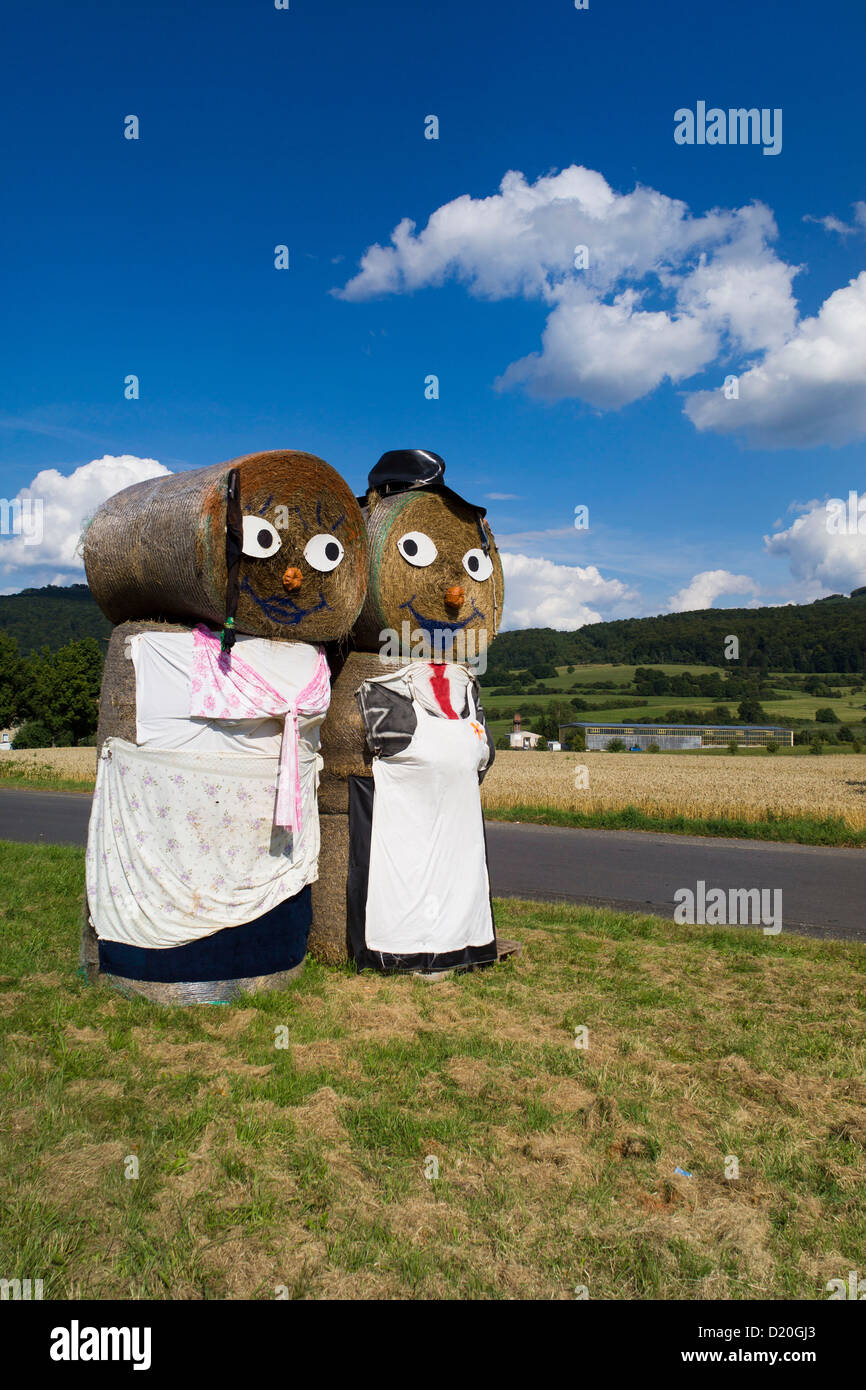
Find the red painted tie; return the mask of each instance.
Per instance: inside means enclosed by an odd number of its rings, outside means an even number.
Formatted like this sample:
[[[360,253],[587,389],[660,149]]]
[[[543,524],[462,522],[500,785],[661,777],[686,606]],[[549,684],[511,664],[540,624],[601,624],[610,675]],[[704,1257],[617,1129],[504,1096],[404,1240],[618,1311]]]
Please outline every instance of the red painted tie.
[[[451,703],[449,686],[444,663],[429,663],[431,674],[431,687],[436,700],[440,708],[449,719],[458,719],[459,715],[454,710]]]

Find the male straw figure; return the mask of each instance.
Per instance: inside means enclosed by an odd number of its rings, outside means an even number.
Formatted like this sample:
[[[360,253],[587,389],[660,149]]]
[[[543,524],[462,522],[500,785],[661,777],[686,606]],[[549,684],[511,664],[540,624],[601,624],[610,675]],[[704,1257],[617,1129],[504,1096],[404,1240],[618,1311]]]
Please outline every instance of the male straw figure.
[[[483,508],[471,504],[444,484],[444,460],[428,450],[399,450],[386,453],[369,475],[369,488],[361,502],[367,525],[370,563],[366,600],[352,638],[354,648],[335,680],[332,707],[321,734],[325,768],[320,789],[323,875],[315,888],[311,951],[324,960],[354,959],[359,967],[431,975],[495,961],[497,946],[490,906],[478,781],[494,758],[473,673],[465,658],[485,649],[501,622],[503,588],[501,563]],[[411,648],[395,656],[395,644],[407,634]]]
[[[329,672],[321,643],[346,635],[358,613],[366,581],[366,541],[360,509],[345,482],[321,458],[291,451],[272,451],[135,485],[107,500],[85,533],[84,556],[90,587],[103,612],[117,624],[107,656],[100,704],[98,777],[87,852],[87,918],[83,955],[90,975],[102,974],[121,989],[167,1003],[226,1002],[242,991],[280,987],[301,967],[310,920],[310,885],[317,873],[319,838],[316,798],[318,730],[330,699]]]

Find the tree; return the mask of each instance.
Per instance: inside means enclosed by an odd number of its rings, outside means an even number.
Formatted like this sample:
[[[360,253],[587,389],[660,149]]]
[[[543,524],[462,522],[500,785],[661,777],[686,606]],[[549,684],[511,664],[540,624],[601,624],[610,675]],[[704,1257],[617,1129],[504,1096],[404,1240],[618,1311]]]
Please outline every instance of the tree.
[[[98,717],[98,702],[102,670],[102,656],[96,639],[89,637],[73,641],[53,653],[45,649],[39,656],[28,658],[25,685],[26,714],[48,726],[55,743],[75,741],[96,731]]]
[[[822,723],[838,723],[839,719],[837,715],[831,707],[822,707],[815,710],[815,721]]]
[[[14,723],[18,717],[22,700],[22,692],[24,681],[24,662],[19,653],[17,640],[0,629],[0,727],[5,727]]]
[[[738,720],[745,724],[762,724],[767,722],[767,716],[758,698],[753,692],[744,696],[738,707]]]

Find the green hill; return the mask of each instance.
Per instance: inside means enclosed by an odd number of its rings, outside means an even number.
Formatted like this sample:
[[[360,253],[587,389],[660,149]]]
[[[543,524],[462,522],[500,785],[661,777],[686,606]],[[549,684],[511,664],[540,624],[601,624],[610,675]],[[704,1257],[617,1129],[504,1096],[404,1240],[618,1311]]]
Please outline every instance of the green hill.
[[[56,650],[72,640],[87,637],[97,638],[104,653],[112,625],[99,610],[85,583],[65,587],[55,586],[27,589],[15,594],[0,596],[0,628],[17,640],[19,651],[24,655],[46,648]]]
[[[739,667],[778,671],[855,673],[866,671],[866,588],[803,605],[759,608],[711,609],[593,624],[569,633],[545,628],[503,632],[489,649],[487,684],[503,680],[509,671],[528,670],[537,676],[554,673],[544,668],[592,663],[635,665],[688,664],[725,667],[725,638],[735,634],[740,644]],[[103,650],[111,629],[84,584],[65,587],[49,586],[0,597],[0,628],[16,638],[22,654],[48,647],[55,650],[76,637],[97,637]]]
[[[866,672],[866,589],[858,589],[849,597],[837,595],[805,605],[758,608],[710,609],[592,624],[569,633],[546,628],[503,632],[489,650],[487,684],[503,680],[509,671],[528,670],[539,678],[554,674],[552,667],[598,663],[651,666],[670,663],[725,666],[725,641],[732,634],[739,639],[739,668],[810,673]]]

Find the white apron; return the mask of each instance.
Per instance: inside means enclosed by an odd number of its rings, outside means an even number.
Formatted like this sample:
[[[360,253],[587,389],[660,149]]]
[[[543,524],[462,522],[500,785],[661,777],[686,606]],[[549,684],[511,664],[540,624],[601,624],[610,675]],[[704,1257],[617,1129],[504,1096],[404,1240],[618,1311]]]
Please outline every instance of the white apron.
[[[366,944],[369,950],[397,955],[444,954],[494,942],[479,786],[479,772],[486,766],[489,754],[486,732],[478,720],[470,689],[468,694],[470,717],[455,719],[434,716],[419,702],[410,674],[406,677],[418,726],[403,752],[373,760],[374,795],[366,915]]]

